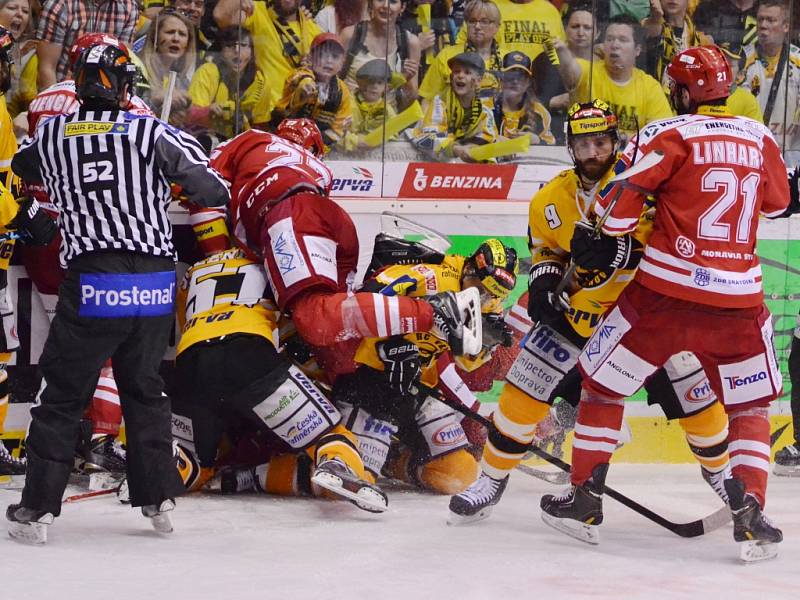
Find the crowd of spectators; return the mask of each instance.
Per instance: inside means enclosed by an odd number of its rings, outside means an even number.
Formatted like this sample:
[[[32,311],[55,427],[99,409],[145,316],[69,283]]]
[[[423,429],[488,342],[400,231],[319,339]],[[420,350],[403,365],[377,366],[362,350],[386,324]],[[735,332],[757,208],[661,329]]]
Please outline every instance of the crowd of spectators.
[[[15,38],[13,83],[4,96],[19,135],[25,130],[25,109],[37,92],[69,77],[68,49],[83,32],[111,33],[132,48],[139,70],[137,93],[160,115],[167,115],[171,124],[195,133],[210,147],[248,128],[271,129],[284,117],[310,117],[318,123],[330,151],[345,156],[379,146],[384,138],[374,132],[385,129],[385,139],[410,144],[430,160],[472,160],[471,147],[527,136],[534,158],[538,147],[564,144],[563,119],[570,104],[598,97],[609,103],[619,118],[621,132],[627,138],[649,122],[672,115],[666,96],[665,66],[676,53],[691,46],[715,43],[723,48],[737,75],[728,111],[767,122],[793,165],[800,154],[800,9],[788,0],[142,0],[57,0],[0,0],[0,22]],[[493,160],[513,160],[501,152]]]

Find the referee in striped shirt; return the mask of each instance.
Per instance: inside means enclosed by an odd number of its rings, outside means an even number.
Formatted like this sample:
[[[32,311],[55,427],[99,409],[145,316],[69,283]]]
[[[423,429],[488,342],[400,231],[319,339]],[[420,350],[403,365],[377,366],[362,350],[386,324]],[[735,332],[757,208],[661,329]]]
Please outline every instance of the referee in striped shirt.
[[[21,502],[8,507],[9,533],[22,542],[45,543],[48,524],[60,513],[61,500],[72,466],[81,417],[91,397],[101,367],[109,357],[113,361],[127,433],[128,482],[132,506],[139,506],[160,533],[173,530],[168,513],[174,506],[173,498],[183,490],[171,448],[171,410],[158,372],[173,326],[176,257],[167,210],[171,200],[170,181],[179,184],[190,201],[205,206],[220,206],[230,201],[226,183],[209,167],[207,157],[195,139],[150,116],[124,112],[131,89],[134,68],[126,49],[108,42],[88,47],[79,57],[74,70],[80,109],[76,114],[57,116],[40,124],[33,138],[26,140],[12,162],[13,170],[27,182],[42,184],[59,211],[58,225],[63,237],[60,258],[68,273],[60,288],[56,313],[39,362],[46,386],[41,395],[41,405],[34,407],[27,445],[28,467]]]

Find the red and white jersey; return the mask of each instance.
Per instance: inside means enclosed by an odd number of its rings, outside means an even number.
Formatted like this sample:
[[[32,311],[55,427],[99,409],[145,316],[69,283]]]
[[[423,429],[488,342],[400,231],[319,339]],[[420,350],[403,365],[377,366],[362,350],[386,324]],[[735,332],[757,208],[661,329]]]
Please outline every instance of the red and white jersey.
[[[322,161],[300,146],[273,134],[251,129],[218,146],[212,153],[210,163],[231,185],[231,201],[229,210],[230,230],[232,234],[243,247],[256,248],[261,246],[261,221],[269,204],[285,196],[291,190],[299,191],[313,189],[329,195],[333,179],[331,171]]]
[[[631,232],[636,228],[647,193],[656,198],[654,229],[635,277],[643,285],[665,295],[693,302],[731,308],[759,306],[763,301],[761,268],[756,252],[757,230],[759,213],[771,218],[781,214],[789,203],[789,193],[786,168],[779,148],[767,127],[753,120],[724,113],[712,116],[709,111],[704,114],[685,115],[652,123],[642,130],[636,155],[634,138],[624,153],[623,160],[629,164],[634,154],[640,158],[655,150],[664,154],[661,162],[627,180],[603,227],[606,234],[617,235]],[[621,183],[604,190],[595,210],[602,217]]]

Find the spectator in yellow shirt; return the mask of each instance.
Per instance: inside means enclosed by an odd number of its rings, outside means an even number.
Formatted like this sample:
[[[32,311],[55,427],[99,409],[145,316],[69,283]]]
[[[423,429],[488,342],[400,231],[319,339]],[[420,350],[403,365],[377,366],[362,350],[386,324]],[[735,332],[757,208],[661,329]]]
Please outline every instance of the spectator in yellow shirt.
[[[555,144],[555,139],[550,129],[551,120],[549,112],[536,98],[532,89],[531,59],[523,52],[513,51],[505,55],[503,62],[502,84],[501,91],[494,100],[493,115],[500,136],[509,139],[527,135],[533,144]]]
[[[344,63],[345,48],[337,35],[330,33],[321,33],[312,41],[308,64],[298,69],[286,80],[283,94],[272,113],[271,125],[276,126],[285,118],[308,118],[313,119],[322,133],[323,141],[329,149],[342,142],[352,120],[352,110],[353,102],[351,92],[338,75]]]
[[[603,37],[604,60],[595,59],[591,62],[581,59],[576,59],[565,43],[553,37],[551,42],[560,62],[559,69],[562,79],[574,102],[587,102],[596,97],[608,103],[617,117],[620,135],[624,142],[637,133],[640,128],[653,121],[669,117],[673,114],[660,83],[635,65],[641,50],[641,28],[637,21],[628,15],[619,15],[612,18],[606,28]]]
[[[384,60],[374,59],[361,66],[356,75],[356,79],[358,87],[354,95],[353,118],[350,130],[346,136],[345,147],[347,151],[363,151],[370,148],[364,142],[364,136],[373,131],[383,128],[385,121],[394,117],[398,113],[384,100],[387,89],[391,84],[393,77],[399,78],[398,74],[393,74]]]
[[[303,60],[310,50],[311,43],[321,31],[318,25],[300,9],[301,0],[271,0],[267,2],[250,0],[219,0],[213,11],[214,18],[221,29],[238,26],[240,24],[251,33],[254,41],[255,59],[256,67],[268,76],[272,87],[272,100],[276,103],[280,98],[286,80],[294,70],[302,66]]]
[[[466,52],[457,55],[449,60],[450,76],[450,84],[441,95],[436,95],[429,104],[422,120],[413,131],[412,143],[421,151],[432,158],[439,160],[455,157],[467,162],[475,162],[470,155],[470,150],[475,146],[497,141],[497,131],[490,108],[480,99],[478,92],[485,68],[482,57],[475,52]]]
[[[36,81],[38,66],[35,43],[25,47],[31,15],[29,0],[0,0],[0,25],[8,30],[16,42],[10,52],[14,60],[10,89],[5,94],[7,101],[9,113],[14,117],[26,110],[27,106],[37,93],[36,86]]]
[[[526,53],[533,61],[544,49],[544,41],[549,37],[555,37],[561,40],[566,38],[560,13],[549,0],[494,0],[500,12],[500,25],[496,38],[506,51],[516,50]],[[457,37],[457,42],[462,42],[467,38],[463,25]]]
[[[425,75],[419,90],[419,96],[425,100],[430,100],[437,95],[441,95],[449,83],[450,73],[448,62],[452,57],[464,52],[475,52],[481,56],[486,67],[478,94],[483,98],[491,98],[499,91],[500,85],[498,77],[502,69],[502,59],[504,50],[495,38],[500,26],[500,12],[495,2],[491,0],[471,0],[466,5],[465,12],[466,40],[443,49],[439,52]]]
[[[764,119],[762,111],[757,98],[746,88],[740,86],[736,83],[739,73],[744,62],[744,54],[741,48],[731,48],[729,44],[719,47],[730,63],[734,82],[731,88],[731,92],[726,102],[727,111],[731,114],[751,118],[763,124]]]
[[[253,59],[253,43],[249,32],[234,27],[220,32],[216,39],[219,52],[213,53],[213,58],[199,67],[195,73],[188,91],[192,103],[188,121],[194,127],[200,127],[213,132],[227,139],[251,127],[266,128],[270,118],[271,96],[266,76],[257,68]]]

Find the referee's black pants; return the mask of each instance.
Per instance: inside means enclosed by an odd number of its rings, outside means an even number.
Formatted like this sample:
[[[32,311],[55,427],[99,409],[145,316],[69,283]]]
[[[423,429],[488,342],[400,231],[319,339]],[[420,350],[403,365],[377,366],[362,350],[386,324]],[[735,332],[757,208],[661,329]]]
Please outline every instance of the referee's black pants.
[[[132,506],[160,504],[163,500],[177,496],[183,489],[172,450],[170,400],[162,394],[163,382],[158,372],[172,331],[173,315],[121,317],[88,317],[79,315],[81,273],[145,273],[175,271],[172,259],[120,251],[84,253],[72,261],[60,289],[56,312],[40,360],[40,367],[46,384],[41,396],[41,404],[31,410],[32,421],[27,442],[28,465],[21,505],[30,508],[60,514],[61,500],[72,468],[81,418],[91,398],[103,363],[111,357],[126,428],[128,484]]]

